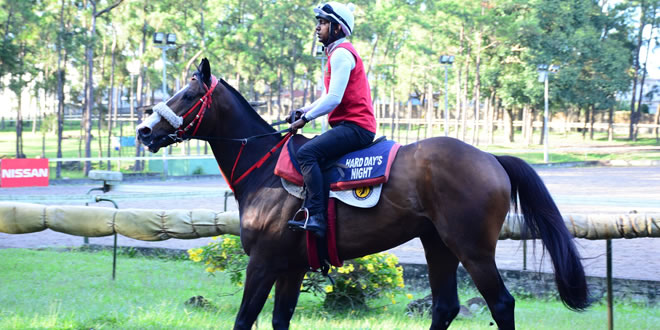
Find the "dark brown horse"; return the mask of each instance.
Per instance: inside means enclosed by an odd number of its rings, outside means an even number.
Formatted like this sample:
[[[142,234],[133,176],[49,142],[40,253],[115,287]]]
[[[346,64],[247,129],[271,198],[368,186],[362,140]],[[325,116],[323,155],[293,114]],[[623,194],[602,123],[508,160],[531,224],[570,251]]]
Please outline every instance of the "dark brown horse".
[[[435,137],[401,147],[391,170],[389,182],[384,185],[379,203],[371,209],[362,209],[341,204],[337,206],[338,232],[338,254],[343,259],[352,259],[392,248],[419,236],[425,251],[433,300],[431,329],[447,328],[459,311],[456,272],[459,261],[463,264],[486,301],[498,328],[514,329],[514,299],[506,289],[495,263],[495,251],[499,232],[512,203],[515,210],[520,209],[531,235],[541,238],[550,254],[554,267],[557,287],[562,301],[571,309],[582,310],[589,306],[588,292],[582,266],[572,238],[563,223],[561,215],[542,181],[531,167],[518,158],[492,155],[452,138]],[[216,84],[208,60],[204,59],[188,85],[159,108],[160,116],[154,115],[138,128],[139,139],[153,152],[181,139],[198,138],[208,141],[223,173],[235,192],[241,219],[241,242],[249,258],[242,302],[235,323],[236,329],[246,329],[252,326],[263,307],[273,283],[276,287],[272,324],[274,328],[288,328],[298,299],[301,283],[308,268],[304,233],[288,230],[286,223],[301,206],[302,201],[288,194],[273,172],[279,150],[259,167],[253,167],[282,140],[282,136],[257,114],[240,94],[223,80]]]

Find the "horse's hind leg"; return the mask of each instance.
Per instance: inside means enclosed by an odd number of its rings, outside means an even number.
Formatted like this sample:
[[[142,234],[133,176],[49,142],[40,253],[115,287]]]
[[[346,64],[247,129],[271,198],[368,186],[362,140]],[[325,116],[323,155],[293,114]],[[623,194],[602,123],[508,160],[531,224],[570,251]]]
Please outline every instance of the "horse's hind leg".
[[[277,279],[272,323],[273,329],[288,329],[289,327],[290,321],[295,310],[300,292],[300,288],[306,271],[304,269],[289,271],[283,274]]]
[[[427,262],[428,266],[429,280],[432,292],[432,320],[431,329],[446,329],[459,312],[460,306],[457,291],[456,272],[458,264],[458,260],[454,255],[441,240],[436,231],[430,231],[420,238],[424,247]]]
[[[480,256],[482,257],[470,258],[461,261],[473,280],[478,289],[488,304],[492,316],[497,324],[499,329],[515,329],[514,314],[515,300],[507,290],[501,277],[496,267],[495,262],[493,257]]]
[[[253,255],[250,259],[246,272],[246,277],[241,305],[235,321],[234,329],[250,329],[256,320],[260,312],[277,277],[274,273],[273,269],[269,267],[269,263],[263,260],[258,260]]]
[[[462,215],[451,216],[453,227],[447,233],[451,231],[452,235],[441,233],[444,243],[453,251],[472,278],[474,283],[486,302],[499,329],[515,329],[514,314],[515,301],[506,288],[501,278],[495,262],[495,250],[502,221],[507,209],[481,210],[477,209],[463,210]]]

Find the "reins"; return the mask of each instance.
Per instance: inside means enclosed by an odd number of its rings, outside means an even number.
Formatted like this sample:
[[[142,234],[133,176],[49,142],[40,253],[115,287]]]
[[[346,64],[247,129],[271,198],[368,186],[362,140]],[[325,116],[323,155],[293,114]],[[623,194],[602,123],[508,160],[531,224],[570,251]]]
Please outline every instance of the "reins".
[[[181,142],[193,138],[205,141],[212,141],[217,140],[235,142],[240,142],[241,146],[231,171],[230,177],[227,181],[231,190],[234,191],[233,186],[240,182],[256,169],[260,168],[271,155],[284,145],[293,134],[290,128],[268,133],[260,134],[243,138],[230,138],[210,136],[196,136],[197,131],[200,126],[205,114],[206,110],[210,108],[212,101],[212,94],[218,82],[219,81],[212,75],[212,83],[210,89],[203,84],[207,90],[203,97],[198,100],[182,117],[184,119],[200,106],[200,108],[194,118],[183,130],[180,125],[174,133],[167,135],[175,142]],[[237,165],[244,149],[248,142],[259,138],[286,133],[279,142],[239,177],[234,182],[234,176]],[[272,126],[279,125],[287,121],[273,123]],[[186,133],[195,125],[194,129],[190,135]]]
[[[289,131],[282,139],[279,143],[269,150],[263,157],[247,170],[235,181],[233,181],[234,173],[239,160],[241,155],[244,148],[247,143],[242,144],[237,157],[233,166],[232,171],[230,177],[230,187],[233,192],[233,185],[237,184],[245,178],[249,174],[256,169],[261,167],[266,160],[276,151],[284,145],[289,139],[293,134]]]

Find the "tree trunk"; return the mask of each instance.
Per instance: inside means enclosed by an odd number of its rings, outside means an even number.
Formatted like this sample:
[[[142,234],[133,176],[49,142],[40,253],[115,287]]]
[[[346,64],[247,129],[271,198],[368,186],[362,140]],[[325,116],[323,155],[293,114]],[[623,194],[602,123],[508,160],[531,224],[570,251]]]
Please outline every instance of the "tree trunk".
[[[534,109],[524,105],[522,116],[523,118],[522,122],[524,127],[521,127],[521,132],[523,136],[523,140],[525,140],[527,145],[531,145],[533,142],[533,134],[534,132],[533,125],[535,113]]]
[[[92,8],[91,22],[90,23],[88,36],[89,40],[86,46],[86,56],[88,68],[87,71],[87,79],[86,108],[84,122],[85,120],[85,130],[86,134],[85,143],[85,157],[91,157],[91,142],[92,136],[91,132],[92,128],[92,111],[94,104],[93,72],[93,56],[94,40],[96,28],[96,18],[108,12],[120,4],[124,0],[117,0],[115,3],[106,8],[101,11],[97,12],[95,1],[90,1]],[[86,177],[91,167],[91,162],[85,160],[84,169],[84,173]]]
[[[426,137],[432,137],[433,135],[433,123],[435,119],[434,117],[433,104],[434,103],[433,96],[432,87],[431,83],[428,83],[427,92],[427,98],[426,96],[427,102],[427,110],[426,114],[427,124],[427,130]]]
[[[528,146],[530,143],[529,124],[530,118],[529,109],[526,104],[525,106],[524,104],[522,111],[522,120],[521,133],[523,140]]]
[[[369,60],[367,66],[366,76],[369,77],[371,70],[375,54],[376,54],[377,47],[380,39],[378,34],[375,34],[375,38],[376,38],[373,44],[372,51],[370,55]],[[316,33],[314,33],[314,37],[313,39],[315,44],[317,38],[315,37]]]
[[[511,108],[506,108],[508,109],[504,109],[505,133],[508,137],[508,141],[511,143],[515,142],[514,141],[514,132],[513,121],[514,117],[513,112]]]
[[[110,89],[108,105],[108,127],[107,150],[107,157],[110,158],[111,156],[111,144],[113,125],[113,117],[116,118],[117,114],[117,100],[116,96],[115,81],[116,55],[117,37],[116,32],[113,28],[113,40],[111,48],[111,62],[110,85]],[[111,168],[111,161],[107,159],[107,169],[110,170]]]
[[[593,103],[591,106],[591,117],[589,130],[590,136],[590,140],[592,140],[593,142],[594,136],[594,126],[596,113],[595,110],[595,106]]]
[[[642,44],[643,40],[643,30],[646,24],[645,18],[646,14],[646,6],[645,1],[641,1],[641,12],[639,24],[639,28],[635,48],[633,52],[633,75],[632,79],[633,81],[631,102],[631,106],[629,134],[629,139],[634,141],[634,133],[635,127],[637,123],[637,114],[640,109],[635,110],[637,82],[640,66],[640,62],[639,58]]]
[[[57,158],[62,158],[62,147],[63,127],[64,105],[64,84],[66,73],[67,50],[63,45],[62,37],[65,33],[64,18],[65,0],[61,0],[60,21],[60,29],[56,46],[57,48],[57,96],[58,100],[57,107]],[[61,162],[56,162],[56,178],[61,178]]]
[[[462,110],[462,119],[461,136],[461,140],[464,141],[466,140],[467,113],[468,104],[468,100],[469,68],[469,47],[466,52],[465,65],[465,70],[464,68],[465,75],[465,79],[463,89],[462,101],[463,105]]]
[[[301,105],[301,107],[306,105],[307,103],[307,99],[308,91],[310,83],[308,79],[307,80],[308,72],[305,72],[303,79],[304,79],[303,90],[303,95]]]
[[[295,70],[295,66],[291,66],[290,69],[289,90],[290,88],[290,106],[289,110],[290,112],[294,110],[295,108],[295,93],[294,88]]]
[[[608,142],[612,142],[614,133],[613,132],[613,121],[614,111],[614,107],[610,107],[609,111],[608,126]]]
[[[488,145],[492,145],[494,142],[494,134],[495,110],[494,106],[495,100],[495,90],[491,87],[491,92],[488,98],[487,103],[488,120],[487,127],[488,127],[487,132],[488,139],[487,142]]]
[[[17,94],[17,98],[18,102],[17,106],[16,129],[16,158],[25,158],[23,151],[23,140],[22,133],[23,129],[22,114],[22,103],[21,90]]]
[[[582,133],[583,140],[587,139],[586,138],[587,127],[588,123],[590,120],[590,112],[591,108],[589,107],[588,106],[585,110],[585,116]]]
[[[271,84],[269,84],[268,98],[267,103],[267,111],[272,120],[273,112],[273,106],[272,102],[273,96],[273,85]]]
[[[93,54],[94,40],[96,28],[96,3],[91,1],[92,7],[92,12],[88,35],[88,41],[85,52],[87,64],[87,85],[85,98],[86,105],[83,119],[85,135],[84,154],[85,157],[91,157],[92,124],[92,112],[94,105],[93,71]],[[91,169],[91,161],[85,161],[83,170],[86,177]]]
[[[481,35],[481,25],[476,33],[475,32],[476,44],[475,74],[474,91],[474,101],[475,99],[474,108],[473,128],[472,137],[472,141],[474,145],[479,145],[479,135],[480,127],[479,129],[480,111],[480,87],[481,89],[480,80],[480,75],[481,49],[482,36]],[[481,15],[483,16],[484,12],[484,8],[482,5],[482,11]]]
[[[135,93],[136,95],[136,100],[138,108],[141,108],[144,104],[143,89],[146,69],[144,63],[140,60],[139,65],[140,71],[137,78],[137,84]],[[142,38],[140,46],[140,58],[145,54],[147,30],[148,29],[147,14],[147,8],[148,0],[145,0],[143,8],[143,17]],[[136,124],[139,125],[142,120],[142,115],[141,111],[134,111],[137,116],[137,121],[133,121],[132,132],[135,132]],[[138,157],[142,155],[140,142],[136,136],[135,143],[135,156]],[[134,171],[138,172],[142,170],[140,161],[136,160],[134,164]]]
[[[409,144],[409,135],[411,130],[412,108],[412,101],[408,99],[407,105],[407,109],[406,114],[407,124],[405,140],[405,144]],[[410,95],[410,93],[407,94]]]
[[[390,105],[389,109],[390,121],[391,128],[390,126],[391,134],[391,139],[394,140],[394,115],[395,117],[394,105],[395,101],[394,96],[394,86],[391,87],[390,96]]]
[[[37,103],[36,110],[37,112],[32,119],[32,134],[36,134],[37,127],[37,123],[40,119],[41,115],[41,108],[39,104],[39,99],[38,92],[37,90],[36,100],[37,98]],[[44,75],[47,76],[49,75]]]
[[[651,24],[650,31],[647,44],[644,64],[644,68],[642,72],[642,78],[640,82],[640,89],[638,101],[637,112],[635,123],[637,124],[642,115],[641,111],[642,107],[644,86],[645,80],[647,73],[647,67],[651,41],[653,37],[652,36],[656,26],[656,21],[652,19]],[[635,125],[633,136],[633,141],[637,140],[638,127]],[[656,17],[656,13],[657,7],[653,6],[653,13],[650,17]]]
[[[660,129],[659,129],[658,125],[660,125],[660,104],[659,104],[656,110],[654,123],[655,123],[656,126],[655,131],[656,139],[656,143],[660,143],[660,138],[659,133]]]
[[[277,75],[278,82],[277,101],[277,112],[276,121],[280,121],[280,119],[282,115],[282,102],[281,104],[282,96],[282,92],[283,76],[282,71],[281,64],[278,64]],[[280,47],[280,59],[283,55],[283,47],[284,46]]]
[[[463,107],[461,95],[461,85],[462,71],[460,67],[457,62],[457,71],[456,69],[457,76],[455,88],[456,92],[455,119],[455,124],[454,128],[455,134],[455,138],[459,139],[459,119],[461,118],[462,108]],[[461,26],[459,36],[459,47],[458,54],[463,54],[464,48],[464,28],[462,24]]]

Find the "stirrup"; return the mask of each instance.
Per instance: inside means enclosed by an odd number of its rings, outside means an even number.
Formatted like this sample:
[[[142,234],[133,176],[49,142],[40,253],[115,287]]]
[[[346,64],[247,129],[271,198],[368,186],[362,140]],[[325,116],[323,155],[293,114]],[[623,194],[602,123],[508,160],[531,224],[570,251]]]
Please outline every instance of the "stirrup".
[[[301,207],[294,215],[293,219],[288,221],[288,228],[294,231],[303,230],[307,230],[307,225],[310,217],[308,209],[305,207]],[[299,221],[304,221],[304,223],[302,227],[299,226],[295,224],[291,224],[291,222],[296,222]]]

